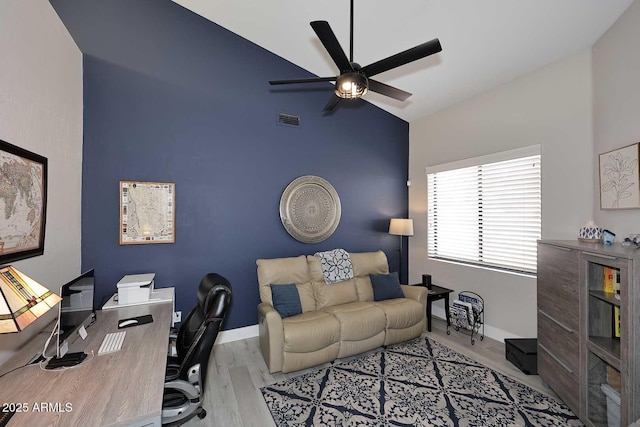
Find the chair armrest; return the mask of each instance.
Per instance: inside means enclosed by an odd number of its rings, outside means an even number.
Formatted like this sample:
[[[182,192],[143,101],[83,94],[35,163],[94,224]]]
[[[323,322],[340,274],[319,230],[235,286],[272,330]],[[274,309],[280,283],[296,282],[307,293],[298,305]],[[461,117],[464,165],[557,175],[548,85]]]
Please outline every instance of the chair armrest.
[[[258,307],[260,345],[263,356],[270,373],[278,372],[282,370],[284,351],[284,333],[282,319],[278,312],[274,309],[272,305],[268,303],[260,303]]]

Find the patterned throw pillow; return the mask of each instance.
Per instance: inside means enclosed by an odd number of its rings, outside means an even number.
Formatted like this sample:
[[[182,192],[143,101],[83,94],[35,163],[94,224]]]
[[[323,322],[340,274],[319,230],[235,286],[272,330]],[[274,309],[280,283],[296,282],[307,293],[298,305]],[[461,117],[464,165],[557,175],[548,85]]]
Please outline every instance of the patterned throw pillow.
[[[379,301],[397,298],[404,298],[404,295],[401,289],[397,272],[393,272],[389,274],[369,274],[373,289],[374,297],[374,301]]]
[[[299,293],[295,284],[271,284],[270,286],[272,294],[272,298],[273,306],[283,319],[284,318],[297,315],[302,313],[302,307]]]

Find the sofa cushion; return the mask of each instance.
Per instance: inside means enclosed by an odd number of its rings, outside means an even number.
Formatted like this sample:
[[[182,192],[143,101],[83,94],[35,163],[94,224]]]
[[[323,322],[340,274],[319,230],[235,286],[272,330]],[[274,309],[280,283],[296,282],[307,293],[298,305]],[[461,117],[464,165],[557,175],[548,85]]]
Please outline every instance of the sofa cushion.
[[[278,312],[282,318],[290,317],[295,315],[302,314],[302,309],[301,302],[298,290],[295,284],[272,284],[270,285],[272,296],[273,306]]]
[[[370,274],[387,274],[389,273],[387,257],[383,251],[377,251],[375,252],[349,253],[352,261],[354,272],[354,276],[361,277],[367,276]]]
[[[270,284],[296,284],[300,296],[303,312],[311,311],[316,309],[316,305],[314,293],[309,274],[306,257],[303,255],[297,257],[268,259],[259,259],[256,261],[259,290],[261,302],[273,303]]]
[[[384,252],[380,251],[375,252],[350,253],[350,257],[353,265],[358,301],[374,301],[373,291],[369,274],[389,274],[387,258]]]
[[[355,280],[356,286],[356,290],[358,297],[358,301],[365,302],[370,302],[374,301],[373,289],[369,275],[361,277],[356,277]]]
[[[307,258],[308,269],[315,293],[316,305],[317,309],[324,307],[348,303],[358,301],[358,297],[355,285],[355,280],[351,279],[331,284],[326,284],[324,280],[320,259],[315,256],[309,255]]]
[[[354,302],[352,303],[322,308],[321,311],[333,314],[339,320],[341,327],[341,333],[340,337],[341,341],[351,341],[364,340],[374,336],[385,330],[386,324],[386,317],[383,310],[368,302]]]
[[[325,307],[356,302],[358,298],[355,286],[355,279],[350,279],[348,280],[328,285],[323,282],[312,282],[314,287],[317,307],[317,309]]]
[[[314,282],[324,283],[324,277],[322,269],[321,262],[319,258],[313,255],[307,255],[306,258],[308,269],[310,279]]]
[[[413,326],[422,321],[426,315],[424,306],[417,301],[405,298],[400,299],[392,299],[376,302],[374,304],[385,312],[387,321],[387,329],[401,329]]]
[[[313,311],[284,319],[283,318],[284,341],[284,351],[300,353],[311,352],[324,348],[340,341],[340,325],[338,320],[331,314],[320,311]]]
[[[400,285],[397,271],[389,274],[370,274],[374,297],[374,301],[379,301],[397,298],[405,298]]]

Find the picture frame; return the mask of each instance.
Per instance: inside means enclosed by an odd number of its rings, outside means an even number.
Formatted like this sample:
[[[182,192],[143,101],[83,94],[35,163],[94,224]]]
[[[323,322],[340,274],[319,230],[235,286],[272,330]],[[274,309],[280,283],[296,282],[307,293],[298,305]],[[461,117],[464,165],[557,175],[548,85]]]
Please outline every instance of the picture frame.
[[[599,174],[600,206],[602,210],[610,210],[635,209],[640,208],[640,176],[638,166],[640,143],[635,143],[599,155]]]
[[[119,181],[120,205],[120,218],[119,241],[120,245],[175,243],[175,183],[164,182],[126,181]]]
[[[0,265],[36,256],[43,255],[45,238],[47,201],[47,182],[48,162],[47,158],[2,140],[0,140],[0,197],[4,202],[4,212],[0,213],[3,217],[0,223]]]

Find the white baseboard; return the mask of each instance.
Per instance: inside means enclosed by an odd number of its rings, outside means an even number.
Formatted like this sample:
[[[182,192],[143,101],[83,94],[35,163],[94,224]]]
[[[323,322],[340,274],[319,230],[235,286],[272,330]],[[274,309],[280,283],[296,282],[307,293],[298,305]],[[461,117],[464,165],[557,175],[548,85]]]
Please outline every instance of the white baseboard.
[[[259,336],[259,327],[257,324],[250,326],[228,330],[222,331],[218,334],[215,345],[230,342]]]
[[[504,342],[504,338],[524,338],[526,337],[521,337],[509,332],[504,331],[498,328],[493,327],[485,323],[485,336],[493,339],[497,341]],[[446,316],[444,308],[438,307],[433,307],[432,315],[446,321]]]

